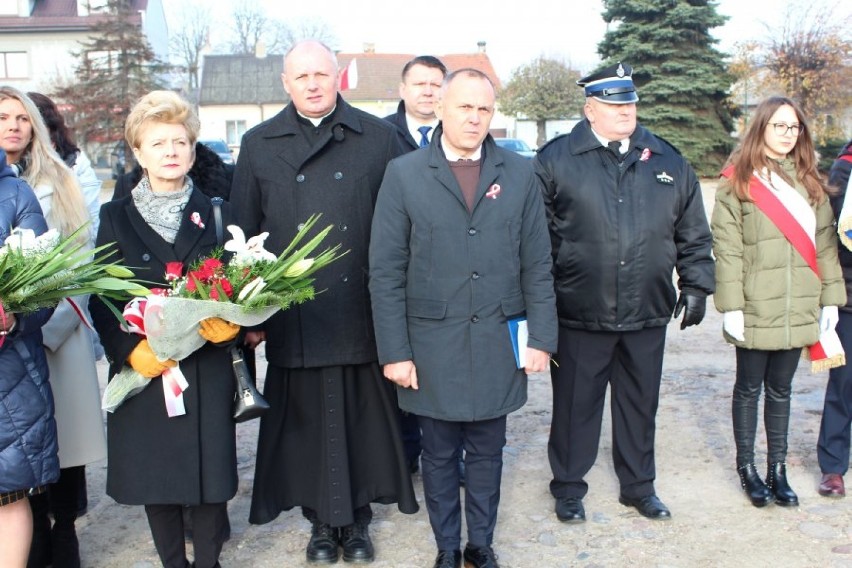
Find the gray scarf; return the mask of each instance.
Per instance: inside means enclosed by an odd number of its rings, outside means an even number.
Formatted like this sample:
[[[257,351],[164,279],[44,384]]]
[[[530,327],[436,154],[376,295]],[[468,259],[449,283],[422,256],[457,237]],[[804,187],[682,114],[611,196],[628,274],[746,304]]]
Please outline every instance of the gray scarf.
[[[185,177],[185,184],[183,188],[177,191],[154,192],[147,177],[143,176],[138,184],[131,192],[133,202],[140,214],[147,223],[153,229],[169,244],[173,244],[180,226],[184,210],[188,202],[193,189],[193,183],[189,176]]]

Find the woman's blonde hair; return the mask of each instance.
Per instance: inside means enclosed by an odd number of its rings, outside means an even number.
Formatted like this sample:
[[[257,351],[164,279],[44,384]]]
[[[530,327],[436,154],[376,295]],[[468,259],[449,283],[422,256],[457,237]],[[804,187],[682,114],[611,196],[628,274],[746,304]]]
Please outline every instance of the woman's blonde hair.
[[[0,91],[0,100],[15,99],[21,103],[29,119],[32,130],[32,139],[23,154],[28,164],[21,176],[35,189],[39,185],[50,186],[53,190],[50,210],[47,216],[48,223],[57,229],[63,237],[67,237],[90,220],[88,211],[77,176],[64,162],[53,148],[49,132],[37,107],[26,94],[10,86],[1,86]],[[84,243],[89,241],[90,232],[88,228],[78,234],[78,241]]]
[[[198,138],[200,127],[200,121],[191,105],[179,95],[173,91],[159,90],[150,92],[139,99],[134,105],[129,114],[125,124],[125,138],[131,148],[140,148],[142,132],[149,123],[154,122],[169,124],[180,124],[184,126],[187,132],[187,136],[193,148]]]

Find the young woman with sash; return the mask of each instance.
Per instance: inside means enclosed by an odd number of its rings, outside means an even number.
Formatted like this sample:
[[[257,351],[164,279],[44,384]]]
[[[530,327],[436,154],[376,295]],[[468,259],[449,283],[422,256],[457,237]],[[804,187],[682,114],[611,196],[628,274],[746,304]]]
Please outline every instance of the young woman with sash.
[[[819,359],[825,367],[842,363],[843,357],[834,329],[838,319],[838,307],[846,303],[845,287],[837,255],[837,241],[824,178],[818,173],[815,149],[806,120],[796,103],[785,97],[769,97],[759,104],[739,147],[734,150],[722,173],[711,222],[716,260],[716,308],[723,313],[724,338],[736,347],[736,379],[733,391],[732,410],[737,469],[743,489],[754,506],[761,507],[773,502],[785,506],[798,506],[798,497],[787,481],[786,460],[792,382],[803,348],[809,348],[812,358]],[[768,469],[765,483],[756,470],[754,448],[761,388],[765,390],[764,413]]]

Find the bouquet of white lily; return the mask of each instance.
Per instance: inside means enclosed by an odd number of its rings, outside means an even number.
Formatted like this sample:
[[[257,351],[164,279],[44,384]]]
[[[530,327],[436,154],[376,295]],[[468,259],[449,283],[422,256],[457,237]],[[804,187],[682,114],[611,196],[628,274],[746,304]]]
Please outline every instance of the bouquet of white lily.
[[[101,254],[106,246],[91,250],[75,238],[82,228],[63,240],[57,231],[51,230],[39,236],[29,229],[14,229],[0,249],[0,309],[15,313],[25,313],[48,307],[55,307],[62,299],[78,295],[95,294],[114,300],[125,302],[131,297],[147,295],[150,291],[132,278],[133,272],[115,262],[105,262],[106,255]]]
[[[215,251],[211,257],[199,260],[184,274],[182,263],[167,263],[166,279],[172,286],[166,289],[153,289],[147,300],[130,302],[123,312],[128,331],[146,336],[153,351],[162,360],[172,359],[179,362],[203,346],[206,341],[196,330],[203,319],[218,318],[242,326],[259,325],[281,309],[310,300],[315,296],[312,274],[342,256],[339,245],[325,250],[314,257],[308,257],[322,242],[333,226],[328,226],[302,246],[298,246],[320,217],[316,214],[307,221],[284,251],[277,257],[262,246],[269,233],[263,233],[246,240],[243,231],[233,224],[227,227],[233,238],[224,244],[224,250],[233,254],[228,262],[221,262],[222,250]],[[125,400],[145,387],[150,381],[126,365],[123,370],[110,380],[103,395],[102,408],[112,412]],[[169,369],[164,375],[164,391],[170,416],[182,414],[182,392],[186,388],[178,367]]]

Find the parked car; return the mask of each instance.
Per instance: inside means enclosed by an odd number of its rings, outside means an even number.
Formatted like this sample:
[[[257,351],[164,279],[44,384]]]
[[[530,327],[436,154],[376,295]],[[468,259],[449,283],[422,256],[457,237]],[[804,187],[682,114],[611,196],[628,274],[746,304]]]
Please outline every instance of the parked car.
[[[530,148],[528,144],[521,139],[515,138],[494,138],[496,144],[501,147],[515,152],[526,158],[531,159],[535,156],[535,152]]]
[[[233,164],[235,163],[232,151],[223,139],[200,139],[199,142],[200,142],[218,154],[220,158],[226,164]]]

